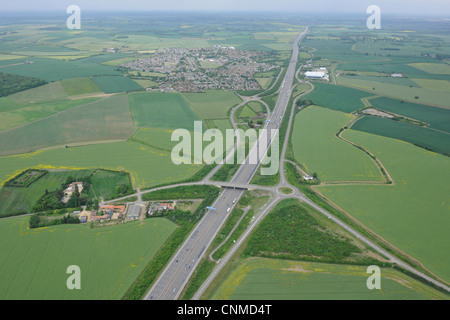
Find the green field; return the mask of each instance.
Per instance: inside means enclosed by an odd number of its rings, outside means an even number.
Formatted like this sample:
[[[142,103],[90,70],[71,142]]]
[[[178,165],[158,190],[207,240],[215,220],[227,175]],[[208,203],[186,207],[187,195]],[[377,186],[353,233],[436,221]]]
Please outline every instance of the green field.
[[[443,106],[450,107],[450,91],[434,90],[400,85],[388,83],[383,83],[372,81],[357,79],[354,77],[340,77],[339,82],[340,84],[354,87],[370,91],[376,94],[389,96],[397,99],[411,101],[416,101],[422,103]]]
[[[389,57],[377,58],[372,56],[372,61],[353,61],[349,63],[342,63],[338,65],[337,70],[350,71],[364,71],[386,73],[386,74],[401,73],[411,78],[426,78],[430,76],[430,74],[424,71],[418,69],[407,64],[413,63],[417,63],[419,61],[431,61],[428,59],[417,57]]]
[[[122,140],[128,138],[133,132],[130,110],[128,104],[128,97],[125,95],[116,95],[68,110],[5,132],[0,133],[0,155],[17,154],[28,152],[39,149],[53,146],[66,145],[72,143],[76,143],[107,140]]]
[[[4,100],[5,104],[3,105],[5,112],[1,112],[2,109],[0,107],[0,131],[12,128],[37,120],[50,116],[56,113],[60,112],[96,101],[99,98],[87,98],[83,99],[71,100],[67,99],[58,101],[54,101],[43,103],[18,104],[10,100]]]
[[[130,139],[133,141],[135,141],[159,150],[162,150],[167,152],[171,152],[173,148],[179,141],[171,141],[171,138],[173,130],[158,128],[154,128],[140,127],[136,131]]]
[[[433,90],[446,91],[450,90],[450,81],[448,80],[444,80],[424,79],[412,79],[413,81],[423,88]]]
[[[50,81],[55,81],[70,78],[75,78],[106,75],[122,75],[117,71],[115,71],[113,67],[105,66],[94,62],[88,63],[82,63],[78,60],[70,61],[64,61],[55,59],[37,58],[29,58],[34,63],[30,64],[21,64],[2,68],[2,72],[17,74],[26,76],[30,76]],[[12,62],[14,60],[6,60]]]
[[[241,101],[235,94],[229,91],[221,90],[211,90],[204,93],[183,93],[182,95],[186,101],[197,114],[201,119],[212,119],[227,118],[230,116],[228,114],[230,109],[234,106],[240,103]]]
[[[0,191],[0,216],[10,215],[16,213],[26,213],[31,212],[32,207],[40,197],[44,194],[46,189],[50,192],[54,191],[58,188],[61,188],[61,184],[65,183],[67,177],[71,175],[74,179],[88,176],[92,174],[92,170],[76,170],[73,171],[49,172],[26,188],[20,187],[3,187]]]
[[[131,137],[131,141],[135,141],[147,146],[170,153],[172,152],[173,147],[179,143],[179,141],[171,141],[173,130],[158,128],[151,128],[141,127],[143,128],[138,128],[134,135]],[[223,132],[225,137],[225,129],[232,129],[230,121],[226,119],[212,119],[210,120],[206,120],[206,125],[205,129],[218,129]],[[209,144],[205,142],[203,146],[205,147]],[[224,138],[224,147],[225,149],[226,142]],[[191,134],[193,137],[193,133],[191,130]]]
[[[309,35],[306,40],[302,43],[305,47],[317,49],[314,55],[331,60],[349,61],[356,62],[362,61],[366,61],[376,58],[371,55],[367,55],[367,56],[353,50],[352,49],[352,43],[349,41],[337,41],[334,39],[325,38],[319,39],[310,38]],[[318,32],[318,27],[312,32]]]
[[[100,52],[105,48],[121,47],[125,43],[107,39],[99,38],[92,36],[84,35],[80,35],[82,36],[67,38],[64,40],[57,42],[57,44],[62,45],[68,48],[81,51],[91,51],[91,54],[95,53]]]
[[[60,82],[54,82],[42,86],[30,89],[11,95],[10,98],[19,103],[32,103],[53,101],[66,99],[68,96]]]
[[[134,81],[138,84],[143,88],[158,88],[158,83],[154,81],[150,80],[145,80],[133,79],[133,81]]]
[[[207,125],[209,129],[213,129],[214,128],[218,129],[223,132],[225,139],[225,130],[229,129],[233,129],[233,128],[230,121],[227,119],[209,119],[211,120],[206,120]]]
[[[441,74],[450,75],[450,67],[448,64],[442,63],[413,63],[408,65],[410,65],[410,66],[418,69],[431,74]]]
[[[324,83],[314,82],[316,89],[312,92],[304,96],[303,99],[307,99],[312,100],[313,104],[349,113],[364,107],[364,105],[361,99],[374,95],[363,91],[345,87]]]
[[[351,126],[352,129],[375,134],[404,141],[445,155],[450,155],[450,134],[440,131],[392,120],[376,117],[364,117]]]
[[[272,78],[255,78],[255,79],[261,87],[263,90],[267,90],[270,86],[272,83],[274,79]]]
[[[116,193],[116,187],[122,185],[128,186],[128,189],[131,193],[132,187],[129,174],[125,172],[110,171],[104,170],[96,170],[91,177],[91,192],[93,197],[97,197],[98,200],[107,200],[122,197]]]
[[[249,118],[257,116],[256,111],[255,113],[251,107],[247,104],[239,109],[239,110],[235,115],[239,118],[237,119],[240,123],[241,122],[245,120],[248,120]]]
[[[366,273],[367,266],[354,266],[338,265],[255,258],[251,258],[242,261],[227,275],[225,279],[209,298],[216,300],[426,300],[435,299],[448,300],[447,296],[422,284],[418,281],[404,275],[392,269],[381,269],[381,290],[369,290],[365,284],[370,274]]]
[[[183,129],[193,130],[194,125],[194,121],[199,121],[201,120],[197,115],[190,107],[181,94],[175,93],[145,92],[147,93],[135,93],[129,95],[129,99],[134,121],[138,127],[146,127],[172,129],[185,128]]]
[[[63,87],[68,96],[72,96],[84,94],[101,92],[102,91],[96,83],[90,78],[76,78],[72,79],[66,79],[61,81],[61,84]]]
[[[100,76],[92,78],[95,83],[103,92],[108,93],[128,92],[133,91],[138,91],[144,89],[140,85],[131,79],[127,77],[121,76]]]
[[[407,254],[418,260],[433,272],[448,282],[450,278],[449,265],[450,236],[448,232],[450,204],[448,200],[447,184],[450,179],[450,172],[448,168],[450,161],[448,157],[430,152],[407,143],[371,134],[350,130],[344,132],[343,137],[348,139],[366,148],[377,156],[393,178],[393,185],[358,185],[320,186],[316,188],[351,215],[373,231]]]
[[[120,42],[129,46],[129,50],[148,51],[156,49],[174,47],[193,48],[197,48],[208,47],[209,45],[207,41],[203,39],[196,37],[182,37],[178,34],[167,37],[159,37],[147,35],[138,35],[130,33],[131,34],[127,34],[128,38]]]
[[[253,117],[256,117],[258,112],[268,113],[265,107],[262,103],[255,101],[251,101],[245,105],[244,106],[239,108],[235,113],[235,117],[238,122],[241,122],[246,121]]]
[[[341,140],[335,136],[339,129],[343,127],[347,122],[353,118],[351,115],[325,108],[315,106],[311,106],[297,113],[295,120],[291,138],[295,159],[304,166],[310,174],[316,172],[321,181],[381,181],[383,178],[373,160],[360,150]]]
[[[63,225],[31,230],[27,228],[29,217],[0,220],[0,255],[3,262],[0,266],[0,299],[41,299],[45,300],[58,299],[82,299],[87,300],[120,299],[136,278],[155,255],[158,250],[170,236],[175,229],[176,225],[166,219],[147,219],[142,223],[134,222],[108,227],[90,229],[85,225]],[[66,286],[66,281],[70,275],[66,273],[67,268],[72,265],[80,266],[81,276],[81,290],[69,290]]]
[[[266,107],[261,103],[257,101],[252,101],[247,104],[253,111],[257,113],[258,112],[262,112],[266,113],[267,111]]]
[[[422,38],[420,42],[418,41],[393,41],[390,39],[379,39],[376,41],[362,41],[357,43],[353,46],[353,50],[363,53],[378,55],[382,55],[410,57],[420,57],[421,55],[429,53],[430,51],[437,52],[448,51],[448,49],[440,43],[435,42],[433,43],[429,42],[425,39]]]
[[[135,142],[123,142],[96,144],[66,148],[58,148],[39,151],[32,153],[20,155],[0,157],[0,183],[3,183],[10,178],[28,168],[54,168],[72,170],[103,168],[113,170],[123,170],[131,173],[133,188],[147,188],[153,186],[187,179],[191,177],[203,167],[200,165],[183,165],[177,166],[172,163],[170,153],[152,148]]]
[[[0,61],[5,60],[17,59],[24,58],[24,56],[15,55],[5,54],[0,54]]]
[[[380,109],[414,119],[429,123],[431,128],[444,131],[450,134],[450,123],[448,120],[450,117],[450,109],[434,107],[415,103],[405,102],[402,101],[384,97],[379,98],[371,99],[370,104]]]
[[[341,79],[346,79],[347,81],[358,80],[374,81],[377,82],[391,84],[401,85],[405,86],[422,87],[417,81],[404,77],[391,77],[390,75],[378,76],[371,76],[349,75],[341,75],[337,78],[339,83],[340,81],[341,83]],[[428,79],[424,79],[422,80],[426,80]]]

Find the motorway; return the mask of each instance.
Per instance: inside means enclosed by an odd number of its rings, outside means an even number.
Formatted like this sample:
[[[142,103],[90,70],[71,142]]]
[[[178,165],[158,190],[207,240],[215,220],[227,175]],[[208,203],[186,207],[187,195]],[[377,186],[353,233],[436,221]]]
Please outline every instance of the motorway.
[[[212,206],[215,210],[208,210],[204,216],[179,249],[147,294],[144,299],[149,300],[173,300],[178,298],[199,262],[238,201],[245,191],[241,189],[236,189],[226,188],[220,195]],[[304,31],[297,37],[293,44],[293,51],[291,59],[283,81],[280,87],[279,97],[270,119],[271,121],[266,123],[265,128],[270,132],[271,129],[278,129],[281,123],[289,101],[291,92],[291,87],[295,74],[299,50],[298,44],[308,32],[308,26]],[[249,184],[257,169],[260,163],[260,159],[255,163],[247,163],[242,164],[232,179],[230,183],[244,185]],[[249,153],[249,157],[255,152],[261,153],[257,143]],[[267,150],[271,141],[267,144],[263,144],[263,155]]]

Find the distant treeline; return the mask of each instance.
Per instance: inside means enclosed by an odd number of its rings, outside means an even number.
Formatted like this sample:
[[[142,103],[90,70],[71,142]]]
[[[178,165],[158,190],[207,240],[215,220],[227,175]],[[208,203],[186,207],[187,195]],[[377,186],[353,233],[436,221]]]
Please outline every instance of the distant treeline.
[[[32,88],[47,84],[47,81],[31,77],[26,77],[24,76],[5,73],[0,73],[0,97],[7,96],[12,94]]]

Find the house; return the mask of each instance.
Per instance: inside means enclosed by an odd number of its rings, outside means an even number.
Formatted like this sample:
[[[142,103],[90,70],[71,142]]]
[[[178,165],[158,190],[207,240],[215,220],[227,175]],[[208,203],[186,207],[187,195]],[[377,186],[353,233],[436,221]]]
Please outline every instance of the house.
[[[81,193],[83,189],[83,182],[74,182],[70,184],[66,190],[68,192],[73,192],[75,191],[75,187],[77,187],[79,192]]]
[[[113,210],[113,212],[123,213],[125,210],[125,205],[101,205],[98,210],[108,214],[111,211],[109,210]]]
[[[176,202],[163,202],[161,203],[150,203],[149,205],[148,214],[152,214],[156,212],[168,210],[175,210]]]
[[[77,188],[78,192],[81,193],[83,189],[83,182],[74,182],[70,184],[69,185],[64,191],[64,196],[62,200],[63,203],[67,203],[75,190],[77,190],[74,188]]]

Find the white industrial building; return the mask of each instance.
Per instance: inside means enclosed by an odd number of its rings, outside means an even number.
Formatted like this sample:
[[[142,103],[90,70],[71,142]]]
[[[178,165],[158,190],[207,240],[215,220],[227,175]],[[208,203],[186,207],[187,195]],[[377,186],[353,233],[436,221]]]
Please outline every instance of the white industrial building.
[[[322,71],[308,71],[304,73],[307,78],[319,78],[321,79],[325,77],[326,73]]]

